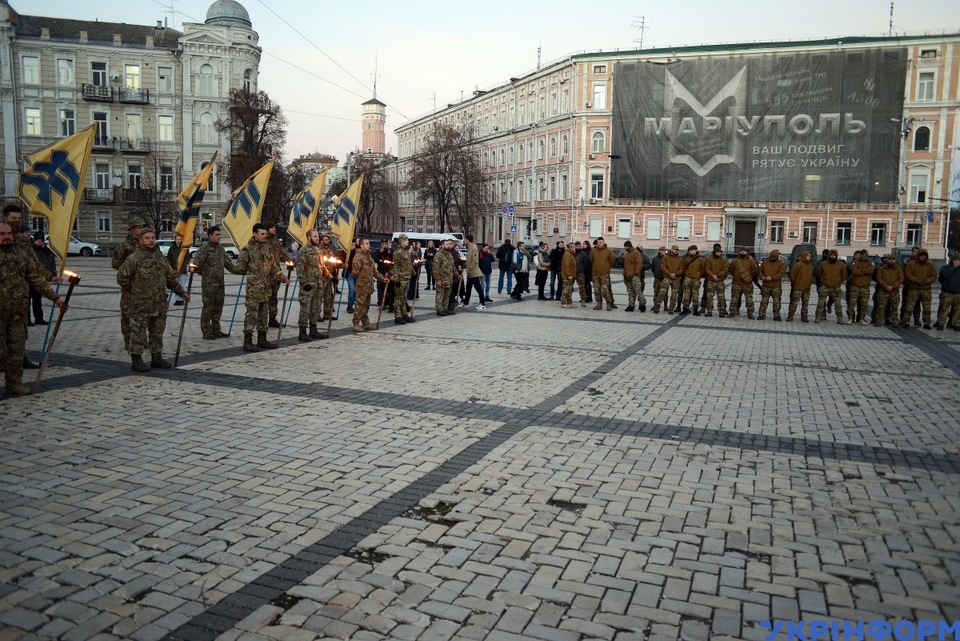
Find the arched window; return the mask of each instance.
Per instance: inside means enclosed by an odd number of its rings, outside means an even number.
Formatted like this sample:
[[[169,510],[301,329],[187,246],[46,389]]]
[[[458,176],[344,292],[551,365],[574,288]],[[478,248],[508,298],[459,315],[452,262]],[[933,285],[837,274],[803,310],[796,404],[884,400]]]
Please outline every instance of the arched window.
[[[252,80],[252,70],[248,69],[244,71],[242,85],[244,91],[249,93],[253,91]]]
[[[214,182],[214,176],[216,169],[215,167],[210,175],[207,187],[207,191],[213,192],[215,187]],[[205,161],[200,166],[200,170],[203,170],[209,163]]]
[[[198,94],[204,96],[214,96],[214,84],[213,67],[208,64],[204,64],[199,67],[198,84]]]
[[[603,132],[598,131],[593,134],[592,139],[592,152],[603,152],[605,148],[605,138]]]
[[[929,151],[930,147],[930,128],[925,126],[921,126],[916,129],[914,136],[914,151]]]
[[[518,162],[520,163],[524,163],[525,161],[525,155],[524,146],[521,142],[518,147]]]
[[[539,139],[538,144],[538,159],[544,159],[545,143],[544,139]]]
[[[568,140],[568,136],[564,133],[561,138],[561,156],[567,156],[569,153]]]
[[[550,137],[550,157],[557,157],[557,142],[556,137]]]
[[[198,143],[205,144],[216,144],[216,135],[214,127],[214,119],[211,113],[202,113],[199,118],[198,135],[197,137]]]

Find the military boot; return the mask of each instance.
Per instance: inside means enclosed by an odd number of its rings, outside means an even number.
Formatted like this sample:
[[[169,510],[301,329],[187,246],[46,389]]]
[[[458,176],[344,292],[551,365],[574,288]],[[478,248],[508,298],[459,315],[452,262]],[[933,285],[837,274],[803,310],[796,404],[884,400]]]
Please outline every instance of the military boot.
[[[794,315],[793,313],[789,313],[786,319],[786,322],[794,322]]]
[[[307,331],[307,326],[299,326],[299,333],[298,340],[305,342],[311,342],[312,339],[308,336]]]
[[[353,324],[353,331],[357,333],[361,333],[365,331],[358,321]]]
[[[131,370],[138,372],[148,372],[150,368],[143,360],[141,355],[137,354],[131,354]]]
[[[407,324],[412,323],[416,322],[415,321],[415,318],[409,315],[403,317]]]
[[[252,332],[244,332],[244,336],[243,351],[250,352],[258,352],[259,348],[253,344]]]
[[[30,395],[32,392],[31,388],[25,386],[19,383],[13,384],[7,383],[5,389],[5,394],[13,396],[23,396]]]
[[[169,369],[173,366],[164,360],[161,353],[153,353],[151,356],[151,366],[162,369]]]
[[[804,312],[801,316],[801,321],[805,323],[807,323],[809,322],[809,318],[807,314],[805,313]]]
[[[33,363],[24,355],[22,362],[22,369],[39,369],[39,365]]]
[[[325,339],[326,335],[319,332],[316,324],[311,324],[309,328],[309,338],[314,339]]]
[[[406,320],[402,317],[395,317],[395,321],[394,319],[395,324],[402,325],[406,324]]]
[[[270,316],[268,326],[268,327],[273,328],[280,328],[280,324],[275,314],[271,315]]]
[[[258,334],[257,347],[261,349],[276,349],[278,345],[267,340],[267,332],[258,330]]]

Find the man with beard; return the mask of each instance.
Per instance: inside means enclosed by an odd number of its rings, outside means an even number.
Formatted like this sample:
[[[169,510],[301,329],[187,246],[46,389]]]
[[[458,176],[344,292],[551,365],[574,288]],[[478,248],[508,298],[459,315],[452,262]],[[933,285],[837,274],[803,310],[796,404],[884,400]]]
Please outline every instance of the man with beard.
[[[224,269],[233,274],[237,273],[235,266],[220,244],[222,233],[218,226],[212,226],[207,229],[208,241],[198,250],[192,261],[202,279],[202,299],[201,330],[205,339],[211,340],[228,337],[221,330],[220,319],[224,304],[225,294]]]
[[[894,255],[886,253],[883,257],[883,265],[875,271],[876,289],[876,301],[873,318],[875,326],[882,327],[885,318],[891,317],[893,328],[899,328],[900,324],[897,319],[897,314],[900,301],[900,288],[904,281],[903,269],[897,265]]]
[[[263,224],[258,223],[253,226],[253,236],[240,253],[236,267],[236,274],[247,275],[246,294],[246,312],[244,320],[244,336],[243,351],[256,352],[262,349],[273,349],[279,346],[267,340],[267,334],[270,304],[274,282],[290,283],[288,279],[283,275],[277,261],[277,255],[268,243],[268,230]],[[258,339],[255,346],[252,339],[254,328],[258,333]]]
[[[333,247],[331,238],[329,234],[321,234],[320,239],[320,245],[318,252],[321,265],[327,269],[321,270],[319,289],[321,316],[322,320],[338,320],[334,315],[333,308],[335,289],[335,284],[337,280],[338,267],[342,265],[339,261],[339,255]]]
[[[790,304],[786,321],[793,322],[798,304],[800,304],[801,322],[809,322],[808,309],[810,291],[814,278],[814,270],[812,260],[812,252],[807,251],[800,254],[800,259],[794,264],[789,273],[789,278],[791,282],[791,295]]]
[[[286,265],[290,260],[277,233],[277,225],[273,222],[264,223],[267,233],[267,245],[274,257],[278,266]],[[269,327],[274,328],[279,328],[280,324],[277,317],[279,310],[279,302],[278,295],[280,284],[288,281],[285,277],[278,280],[274,280],[270,285],[269,310]]]
[[[663,280],[660,285],[660,289],[654,302],[653,313],[658,313],[662,302],[667,313],[672,315],[677,304],[678,292],[684,268],[684,261],[679,255],[679,249],[678,245],[673,245],[669,253],[663,256],[660,263],[660,268],[663,274]]]
[[[449,240],[443,240],[433,262],[433,277],[435,293],[435,306],[437,315],[441,317],[449,315],[449,301],[454,283],[455,267],[454,259],[450,252],[453,242]]]
[[[705,259],[699,255],[697,245],[691,245],[687,251],[687,255],[684,259],[683,284],[683,306],[682,313],[686,315],[691,313],[691,306],[693,314],[699,316],[700,312],[698,305],[700,301],[700,283],[705,273]]]
[[[706,317],[712,317],[713,313],[715,296],[719,298],[718,307],[718,315],[722,318],[727,317],[725,291],[725,280],[729,272],[730,266],[729,262],[722,252],[722,248],[715,246],[713,253],[706,261],[705,268],[706,277],[704,286],[706,301],[705,300]]]
[[[295,262],[297,275],[300,283],[299,300],[300,309],[298,322],[299,332],[298,340],[306,342],[316,339],[323,339],[327,337],[318,331],[317,325],[321,317],[321,309],[320,299],[321,293],[320,282],[326,269],[320,259],[319,247],[320,243],[319,232],[314,229],[306,231],[307,243],[299,249]]]
[[[900,323],[904,328],[909,327],[909,312],[915,309],[918,299],[922,305],[923,323],[923,329],[932,329],[931,322],[931,284],[937,280],[937,270],[929,260],[928,252],[924,249],[920,249],[915,260],[911,260],[904,270],[905,280],[909,288],[906,303],[901,314]]]
[[[826,319],[826,304],[829,297],[834,301],[838,324],[845,324],[843,313],[843,300],[840,290],[842,284],[847,278],[846,264],[838,260],[838,250],[830,250],[826,261],[821,262],[817,269],[816,273],[820,284],[818,288],[818,298],[815,323],[819,323]]]
[[[875,267],[866,250],[856,253],[853,263],[850,267],[851,274],[848,284],[848,319],[851,324],[858,321],[860,325],[867,325],[867,309],[870,296],[870,285],[873,279]]]
[[[754,319],[753,280],[758,272],[757,264],[746,248],[741,248],[738,253],[738,257],[731,261],[730,272],[732,276],[731,301],[728,317],[732,318],[739,315],[741,297],[745,297],[746,312],[748,319]]]
[[[612,294],[610,273],[616,262],[615,256],[602,237],[598,237],[596,246],[590,256],[593,272],[593,283],[596,299],[596,303],[593,309],[598,310],[602,308],[604,300],[607,304],[607,312],[617,308]]]
[[[774,321],[781,321],[782,280],[785,275],[785,263],[779,257],[779,251],[774,249],[770,253],[768,259],[764,261],[759,270],[760,277],[762,281],[761,290],[761,300],[759,312],[757,319],[761,320],[765,319],[768,300],[773,299],[772,304],[773,309]]]
[[[631,241],[626,240],[623,245],[626,252],[624,260],[623,274],[628,296],[628,305],[624,311],[633,312],[638,301],[641,313],[646,311],[646,304],[643,292],[643,275],[645,258],[639,250],[634,248]]]
[[[385,285],[389,282],[388,278],[380,274],[374,261],[370,254],[370,241],[366,239],[360,239],[353,261],[352,272],[356,279],[356,296],[353,319],[353,331],[359,333],[375,329],[370,322],[368,314],[371,296],[373,291],[374,279]]]
[[[414,271],[409,246],[409,239],[407,235],[401,233],[397,239],[397,247],[393,254],[394,260],[393,265],[394,295],[394,308],[395,324],[401,325],[415,322],[415,320],[409,313],[406,302],[406,286],[410,281]],[[479,289],[479,279],[476,285]],[[483,304],[481,295],[481,305]]]

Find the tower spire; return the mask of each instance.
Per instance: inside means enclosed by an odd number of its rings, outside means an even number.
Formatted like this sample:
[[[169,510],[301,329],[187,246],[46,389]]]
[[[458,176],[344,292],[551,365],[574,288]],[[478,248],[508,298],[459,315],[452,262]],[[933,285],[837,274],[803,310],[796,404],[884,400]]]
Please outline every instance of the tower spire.
[[[373,98],[377,100],[377,81],[380,76],[378,72],[378,57],[375,53],[375,67],[374,71],[371,75],[373,79]]]

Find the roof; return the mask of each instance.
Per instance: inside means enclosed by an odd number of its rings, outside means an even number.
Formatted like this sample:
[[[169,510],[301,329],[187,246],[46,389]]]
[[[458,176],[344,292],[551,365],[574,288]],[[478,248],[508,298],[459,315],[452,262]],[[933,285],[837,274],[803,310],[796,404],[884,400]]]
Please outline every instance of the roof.
[[[366,105],[373,104],[377,105],[386,106],[386,104],[380,101],[376,98],[372,98],[372,99],[362,103],[362,105]]]
[[[146,37],[154,38],[154,46],[160,48],[177,49],[178,40],[184,33],[170,28],[109,22],[76,20],[63,18],[23,15],[18,15],[15,28],[18,37],[41,38],[43,28],[49,29],[51,40],[55,40],[75,42],[79,41],[81,31],[86,31],[89,43],[97,43],[114,44],[114,34],[120,34],[123,46],[146,46]]]
[[[206,24],[226,26],[236,26],[251,29],[252,25],[248,12],[240,3],[235,0],[216,0],[209,8],[207,12],[205,22]]]

